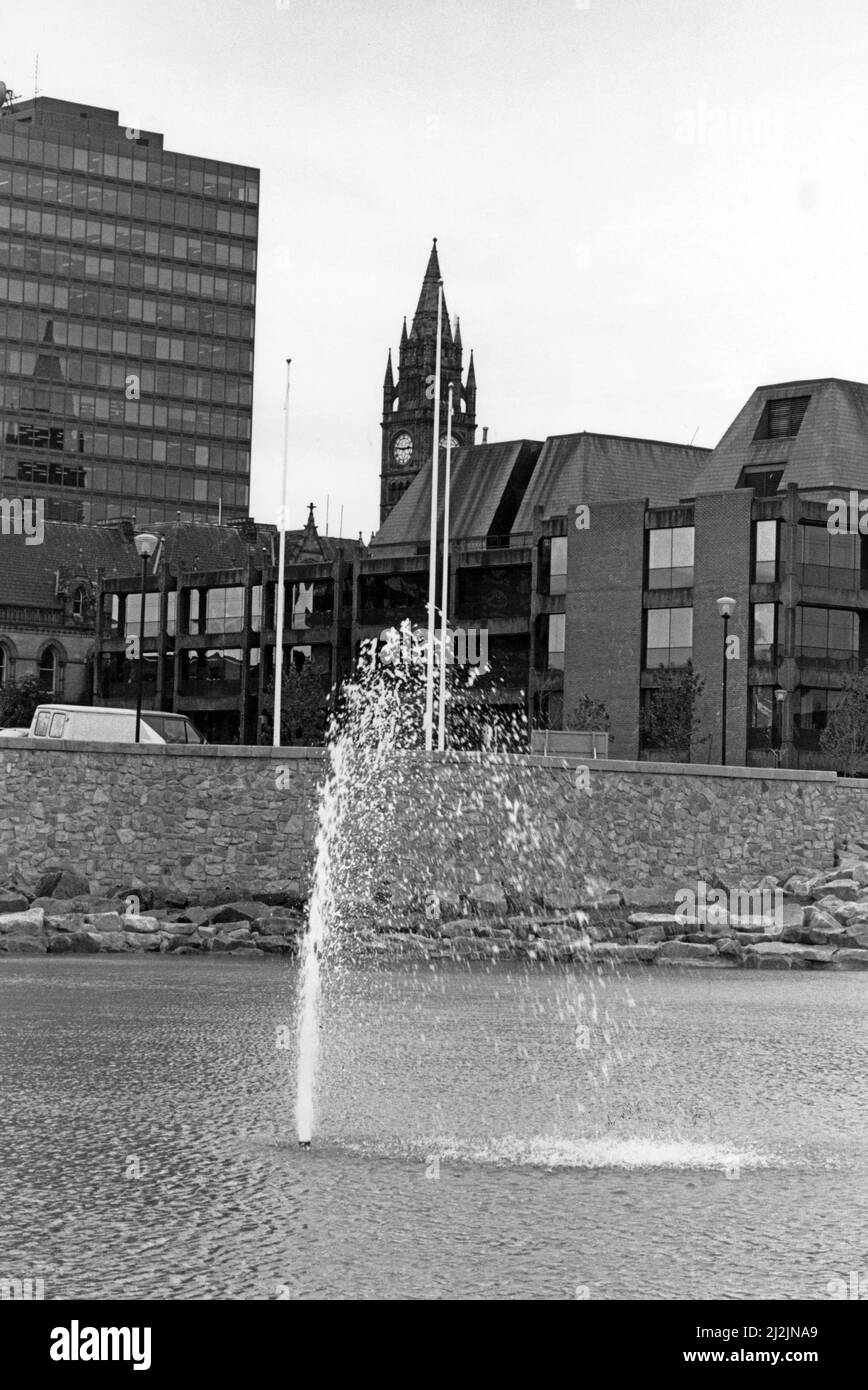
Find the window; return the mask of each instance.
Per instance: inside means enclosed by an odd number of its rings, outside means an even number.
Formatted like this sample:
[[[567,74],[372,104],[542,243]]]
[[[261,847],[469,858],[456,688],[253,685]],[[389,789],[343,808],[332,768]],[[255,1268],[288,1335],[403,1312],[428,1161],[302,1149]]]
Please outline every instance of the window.
[[[60,664],[58,650],[52,646],[48,646],[39,659],[38,670],[38,686],[40,693],[51,696],[61,693]]]
[[[754,571],[753,578],[755,583],[775,582],[777,577],[777,520],[765,520],[754,523]]]
[[[693,607],[649,609],[647,615],[645,668],[651,670],[661,665],[669,667],[686,665],[692,656],[692,633]]]
[[[807,660],[825,662],[850,662],[857,658],[859,653],[859,616],[853,610],[802,606],[796,612],[796,655]]]
[[[13,679],[13,663],[11,654],[9,650],[4,644],[0,643],[0,687]]]
[[[842,534],[831,534],[825,526],[800,524],[797,549],[801,581],[807,585],[845,589],[855,589],[861,586],[860,568],[863,538],[858,535]]]
[[[774,686],[757,686],[750,689],[748,748],[776,748],[780,746],[780,735],[779,702],[775,699]]]
[[[210,632],[220,632],[241,631],[243,626],[244,598],[244,589],[239,587],[209,589],[206,599],[206,622],[205,631]]]
[[[564,670],[565,641],[565,614],[550,614],[548,625],[548,668]]]
[[[754,442],[771,439],[794,437],[798,432],[811,397],[807,395],[766,401],[754,437]]]
[[[85,602],[86,596],[84,587],[78,586],[75,590],[72,597],[72,613],[74,618],[83,619],[85,612]]]
[[[546,537],[539,542],[538,553],[538,592],[550,595],[560,595],[566,593],[567,551],[567,537]]]
[[[772,603],[752,604],[751,661],[755,663],[774,663],[777,659],[776,636],[776,605]]]
[[[648,569],[648,584],[648,589],[692,587],[694,577],[694,527],[655,528],[649,532]]]
[[[749,466],[742,469],[737,484],[737,488],[752,488],[756,497],[764,497],[771,496],[777,493],[785,470],[785,463],[766,466]]]
[[[830,715],[840,701],[842,694],[840,690],[820,688],[801,688],[795,693],[793,720],[794,741],[797,748],[803,750],[817,750],[820,746],[820,737],[828,722]]]

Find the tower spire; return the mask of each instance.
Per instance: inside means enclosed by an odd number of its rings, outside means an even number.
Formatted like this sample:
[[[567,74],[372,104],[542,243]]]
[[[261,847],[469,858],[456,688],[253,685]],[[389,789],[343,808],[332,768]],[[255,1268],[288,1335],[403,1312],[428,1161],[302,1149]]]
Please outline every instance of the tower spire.
[[[410,339],[425,336],[436,337],[436,328],[438,304],[438,290],[442,280],[437,249],[437,238],[434,239],[425,273],[419,298],[414,316],[410,334]],[[443,315],[444,325],[449,321],[444,293],[443,302]]]
[[[389,348],[387,364],[384,381],[384,390],[394,390],[394,381],[391,350]]]

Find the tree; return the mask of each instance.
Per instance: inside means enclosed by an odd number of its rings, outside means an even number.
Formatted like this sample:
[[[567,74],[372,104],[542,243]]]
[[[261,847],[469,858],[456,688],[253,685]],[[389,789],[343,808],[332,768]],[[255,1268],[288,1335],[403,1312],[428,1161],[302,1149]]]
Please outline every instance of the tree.
[[[5,683],[0,689],[0,727],[26,727],[30,725],[36,708],[39,704],[44,702],[44,693],[40,690],[37,678],[33,676],[28,676],[20,680]]]
[[[581,731],[600,732],[608,732],[610,728],[610,715],[604,702],[594,699],[585,693],[581,697],[573,709],[568,727]]]
[[[868,668],[855,675],[846,675],[840,701],[831,714],[820,738],[820,748],[829,755],[837,770],[849,776],[864,774],[868,760]]]
[[[292,661],[283,671],[280,727],[281,731],[281,743],[289,745],[318,746],[324,743],[327,719],[327,700],[320,677],[308,661],[299,667]],[[270,729],[273,722],[274,704],[274,683],[272,678],[264,693],[263,708]]]
[[[660,667],[657,688],[650,692],[648,706],[642,713],[640,724],[643,743],[648,747],[658,748],[677,755],[679,761],[690,761],[692,745],[699,727],[698,701],[704,687],[704,679],[695,672],[691,660],[684,667],[669,669]]]

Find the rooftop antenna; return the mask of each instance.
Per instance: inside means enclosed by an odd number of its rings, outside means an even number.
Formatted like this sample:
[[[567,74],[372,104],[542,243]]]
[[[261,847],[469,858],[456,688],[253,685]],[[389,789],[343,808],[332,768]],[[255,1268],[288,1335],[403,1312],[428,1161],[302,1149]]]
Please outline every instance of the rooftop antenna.
[[[342,503],[340,512],[339,531],[339,537],[343,537],[343,518],[344,508]]]
[[[329,505],[330,497],[327,493],[326,505],[325,522],[325,535],[327,538],[329,531]]]
[[[34,98],[39,97],[38,80],[39,57],[38,52],[35,57],[34,76]]]

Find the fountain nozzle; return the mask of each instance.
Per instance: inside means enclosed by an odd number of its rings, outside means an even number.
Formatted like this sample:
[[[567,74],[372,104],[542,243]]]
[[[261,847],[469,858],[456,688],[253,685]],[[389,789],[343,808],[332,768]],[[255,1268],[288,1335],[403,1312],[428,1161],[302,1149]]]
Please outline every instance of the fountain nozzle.
[[[307,1150],[311,1148],[311,1140],[299,1140],[298,1143],[299,1148]]]

